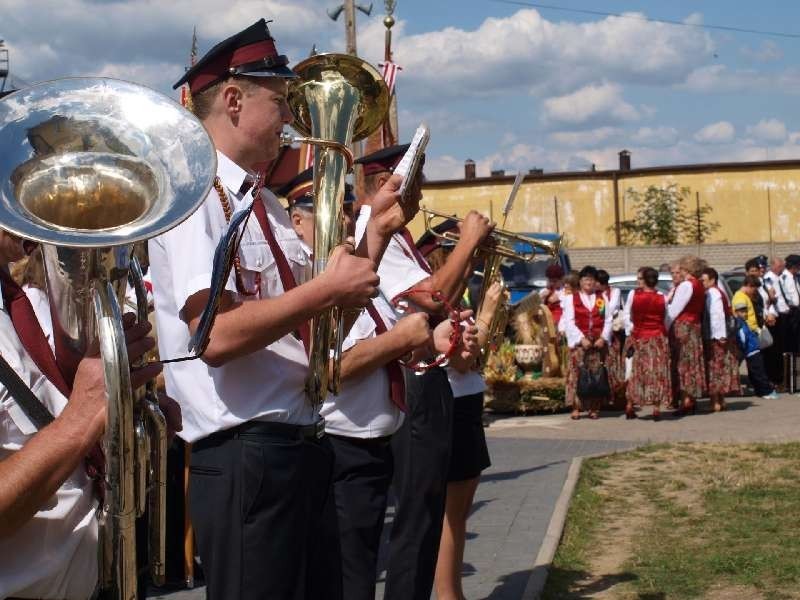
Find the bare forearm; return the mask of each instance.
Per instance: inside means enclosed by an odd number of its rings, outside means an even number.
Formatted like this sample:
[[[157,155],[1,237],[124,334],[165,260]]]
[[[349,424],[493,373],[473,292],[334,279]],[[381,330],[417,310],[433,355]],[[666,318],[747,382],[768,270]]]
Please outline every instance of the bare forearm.
[[[100,434],[96,427],[84,416],[66,410],[55,421],[40,431],[21,449],[0,463],[0,538],[10,536],[29,521],[40,508],[45,505],[63,483],[80,465]]]
[[[454,303],[459,300],[466,284],[466,279],[465,274],[468,268],[471,270],[472,259],[474,251],[474,246],[466,243],[459,243],[440,269],[432,275],[431,280],[434,290],[440,290],[450,303]]]
[[[412,350],[404,336],[400,335],[398,330],[391,330],[373,338],[362,340],[344,354],[342,358],[341,369],[342,380],[350,379],[359,377],[381,368],[389,362],[406,354]]]
[[[371,218],[367,224],[365,232],[356,251],[356,255],[364,258],[368,258],[378,265],[381,260],[391,238],[391,234],[381,231],[379,226]]]
[[[231,360],[253,353],[276,341],[287,334],[295,330],[318,313],[332,305],[332,295],[323,283],[315,278],[307,283],[293,289],[277,297],[233,304],[223,308],[216,318],[210,338],[210,342],[203,358],[210,366],[220,366]],[[190,329],[194,332],[199,322],[199,317],[190,321]]]

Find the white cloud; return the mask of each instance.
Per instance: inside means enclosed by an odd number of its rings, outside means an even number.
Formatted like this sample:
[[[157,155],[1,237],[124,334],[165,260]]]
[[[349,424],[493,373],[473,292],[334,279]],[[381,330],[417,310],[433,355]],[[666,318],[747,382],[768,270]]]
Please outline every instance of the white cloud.
[[[702,144],[719,144],[731,142],[735,136],[735,128],[729,121],[720,121],[707,125],[694,134],[695,141]]]
[[[405,69],[398,82],[404,93],[419,97],[454,97],[508,94],[513,91],[530,91],[538,95],[568,93],[604,77],[620,83],[639,83],[663,86],[678,84],[686,79],[693,69],[711,59],[713,44],[707,32],[636,19],[613,17],[586,23],[555,22],[546,20],[535,9],[524,9],[506,18],[488,18],[474,31],[447,26],[443,30],[405,36],[402,20],[394,29],[394,59]],[[382,30],[377,23],[371,22],[359,34],[359,48],[368,60],[377,61],[383,59]]]
[[[638,120],[640,115],[637,109],[623,100],[621,87],[616,84],[606,82],[601,84],[586,86],[570,94],[558,97],[546,99],[543,103],[542,119],[546,124],[569,125],[574,126],[589,123],[595,125],[602,124],[614,124]]]
[[[729,69],[726,65],[717,64],[703,66],[694,70],[678,88],[701,93],[766,92],[779,90],[781,94],[800,94],[800,71],[796,68],[790,68],[777,72],[769,72],[753,69]]]
[[[612,136],[619,136],[621,130],[617,128],[607,126],[585,131],[572,131],[554,132],[549,135],[550,139],[555,143],[562,146],[577,147],[594,147],[606,143]]]
[[[632,134],[630,138],[635,144],[646,146],[669,146],[675,144],[678,139],[678,131],[674,127],[662,126],[654,127],[642,127]]]
[[[754,125],[746,127],[746,133],[757,141],[768,142],[783,142],[787,137],[787,129],[785,123],[773,118],[771,119],[763,119]]]
[[[4,0],[3,5],[2,36],[10,50],[12,71],[18,77],[30,82],[45,79],[103,73],[162,87],[160,91],[168,91],[168,84],[180,78],[189,57],[193,26],[197,26],[200,56],[215,43],[253,23],[262,16],[273,19],[270,30],[277,40],[279,50],[295,61],[307,54],[313,40],[328,37],[342,28],[330,21],[316,0],[237,0],[224,5],[210,0],[176,0],[154,3],[149,0],[128,0],[124,2],[101,2],[90,0]]]
[[[765,40],[759,47],[755,48],[748,46],[744,46],[740,49],[740,53],[745,59],[757,62],[770,62],[780,60],[784,55],[782,49],[774,42],[770,40]]]

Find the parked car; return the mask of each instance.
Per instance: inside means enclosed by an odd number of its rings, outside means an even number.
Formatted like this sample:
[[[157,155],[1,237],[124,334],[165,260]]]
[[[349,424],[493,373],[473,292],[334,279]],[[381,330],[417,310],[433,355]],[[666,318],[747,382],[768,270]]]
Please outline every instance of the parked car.
[[[613,276],[609,278],[609,285],[616,288],[621,289],[623,302],[629,291],[637,287],[637,273],[628,274]],[[657,287],[661,291],[665,293],[672,287],[672,278],[670,273],[666,272],[660,272]],[[725,277],[721,275],[718,284],[723,290],[727,294],[728,298],[732,298],[733,292],[729,283]]]
[[[533,248],[529,244],[521,243],[515,244],[515,251],[521,254],[533,252],[538,258],[532,262],[508,260],[501,267],[504,280],[510,292],[510,303],[516,303],[532,291],[544,288],[547,284],[545,273],[548,266],[555,263],[560,264],[566,274],[572,269],[570,257],[565,249],[560,249],[557,259],[547,257],[545,250],[537,247]],[[556,233],[528,233],[522,234],[548,241],[558,241],[561,236]]]
[[[544,249],[536,247],[532,248],[530,244],[519,242],[514,245],[514,250],[519,254],[534,254],[537,258],[531,262],[508,259],[504,260],[500,267],[504,282],[510,293],[510,301],[513,305],[533,291],[538,290],[546,286],[545,272],[548,266],[555,263],[559,263],[567,274],[571,269],[571,262],[568,254],[565,249],[560,249],[557,259],[549,258]],[[469,286],[471,296],[476,298],[482,284],[482,275],[476,274],[471,280]],[[548,233],[526,233],[520,234],[549,241],[555,241],[561,238],[559,234],[547,232]],[[482,264],[475,269],[477,273],[482,273]]]
[[[741,287],[746,273],[744,267],[738,267],[728,271],[724,272],[719,275],[726,281],[729,288],[733,294]]]

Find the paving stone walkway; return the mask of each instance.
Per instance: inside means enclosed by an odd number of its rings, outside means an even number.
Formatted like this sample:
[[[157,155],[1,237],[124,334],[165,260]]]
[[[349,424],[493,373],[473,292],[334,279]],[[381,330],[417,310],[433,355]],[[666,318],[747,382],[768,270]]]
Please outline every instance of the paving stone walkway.
[[[729,402],[730,411],[719,414],[700,414],[677,419],[668,416],[658,423],[646,418],[628,421],[618,413],[609,414],[596,421],[585,419],[573,421],[566,415],[502,418],[492,419],[487,434],[493,465],[483,475],[469,523],[464,568],[464,592],[468,599],[520,600],[573,457],[627,449],[646,443],[677,441],[768,442],[800,440],[800,396],[784,396],[776,400],[753,398],[735,399]],[[154,593],[148,597],[168,600],[198,600],[205,597],[204,589],[190,590],[161,595]],[[381,598],[385,572],[380,572],[377,598]],[[391,508],[386,521],[390,525],[392,513]]]

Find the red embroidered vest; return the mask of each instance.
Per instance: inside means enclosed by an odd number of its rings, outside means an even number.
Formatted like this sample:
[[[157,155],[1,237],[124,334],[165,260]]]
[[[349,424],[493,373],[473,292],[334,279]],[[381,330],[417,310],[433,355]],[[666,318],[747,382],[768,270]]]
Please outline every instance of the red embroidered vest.
[[[552,294],[558,294],[558,291],[548,288],[548,294],[543,299],[545,304],[552,314],[553,319],[555,324],[558,325],[559,322],[563,313],[563,310],[560,299],[558,302],[552,303],[548,303],[547,298]]]
[[[631,311],[631,316],[633,324],[633,338],[638,339],[649,339],[660,335],[665,336],[667,332],[664,323],[664,319],[666,307],[666,301],[664,297],[656,292],[637,290],[634,294]]]
[[[600,314],[597,304],[597,294],[595,298],[591,311],[585,307],[580,298],[580,293],[573,293],[572,295],[575,319],[575,323],[579,330],[589,339],[596,339],[601,337],[604,324],[604,316]]]
[[[692,295],[688,303],[680,314],[675,320],[676,322],[680,321],[700,325],[702,321],[703,314],[705,306],[705,290],[702,284],[695,278],[693,277],[686,280],[692,284]]]

